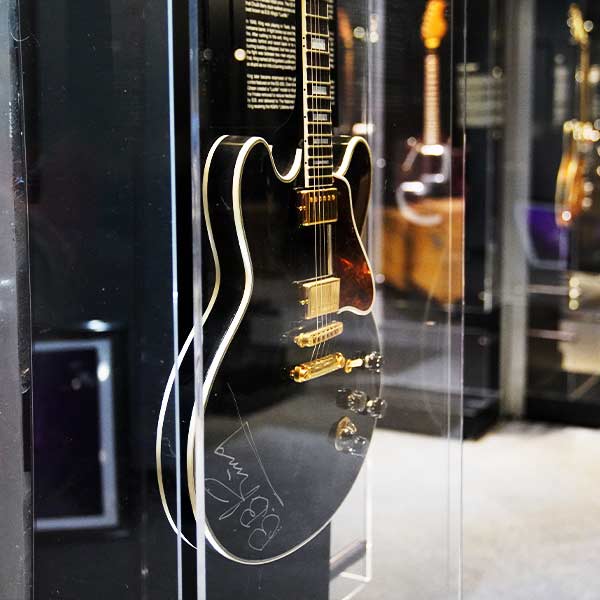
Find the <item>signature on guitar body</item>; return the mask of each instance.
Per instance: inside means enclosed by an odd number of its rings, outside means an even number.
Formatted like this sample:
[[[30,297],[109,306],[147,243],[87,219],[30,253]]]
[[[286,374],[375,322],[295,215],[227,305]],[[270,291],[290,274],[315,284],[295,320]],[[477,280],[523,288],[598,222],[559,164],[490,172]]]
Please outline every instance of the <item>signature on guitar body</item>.
[[[221,478],[210,477],[205,479],[205,490],[209,500],[217,504],[222,511],[218,517],[219,521],[231,520],[235,524],[231,526],[234,530],[241,526],[240,534],[247,538],[248,547],[261,553],[281,529],[281,518],[277,511],[285,505],[268,482],[258,482],[260,478],[254,472],[250,474],[247,467],[234,455],[240,443],[250,446],[252,453],[256,453],[247,421],[215,449],[212,453],[221,460]],[[260,466],[255,463],[253,471],[260,473]]]

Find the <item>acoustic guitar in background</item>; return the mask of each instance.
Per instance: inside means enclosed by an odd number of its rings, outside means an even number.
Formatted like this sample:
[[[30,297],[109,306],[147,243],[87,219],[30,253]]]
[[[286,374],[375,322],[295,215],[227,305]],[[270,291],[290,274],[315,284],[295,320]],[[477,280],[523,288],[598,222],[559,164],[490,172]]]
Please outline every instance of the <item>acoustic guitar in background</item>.
[[[577,76],[579,95],[579,117],[568,121],[563,124],[563,153],[557,177],[555,200],[556,223],[560,227],[570,227],[580,214],[591,207],[594,192],[598,185],[598,155],[594,153],[595,146],[600,139],[600,132],[594,125],[592,111],[590,75],[590,34],[594,27],[592,21],[585,21],[578,5],[571,4],[568,23],[573,42],[579,46],[580,52],[579,66]]]
[[[446,18],[447,0],[427,0],[421,27],[421,36],[424,46],[423,132],[421,138],[412,137],[407,141],[396,174],[396,207],[387,209],[384,217],[385,233],[382,254],[384,258],[384,273],[387,283],[400,290],[413,289],[434,299],[442,305],[451,305],[462,298],[462,239],[464,212],[463,197],[451,198],[453,158],[452,146],[442,132],[441,117],[441,75],[440,48],[448,32],[448,22]]]

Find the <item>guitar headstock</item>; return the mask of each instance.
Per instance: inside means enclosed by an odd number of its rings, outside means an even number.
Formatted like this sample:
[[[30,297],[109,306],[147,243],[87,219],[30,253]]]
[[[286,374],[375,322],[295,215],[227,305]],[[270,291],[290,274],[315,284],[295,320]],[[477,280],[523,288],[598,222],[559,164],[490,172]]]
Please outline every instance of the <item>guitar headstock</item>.
[[[569,11],[569,17],[567,23],[569,27],[573,41],[581,47],[587,47],[589,44],[589,33],[592,29],[592,25],[590,21],[585,21],[580,7],[576,4],[571,4]]]
[[[432,50],[439,48],[443,39],[446,35],[448,30],[448,24],[445,15],[447,4],[446,0],[428,0],[426,9],[423,17],[423,21],[421,29],[421,36],[427,49]]]

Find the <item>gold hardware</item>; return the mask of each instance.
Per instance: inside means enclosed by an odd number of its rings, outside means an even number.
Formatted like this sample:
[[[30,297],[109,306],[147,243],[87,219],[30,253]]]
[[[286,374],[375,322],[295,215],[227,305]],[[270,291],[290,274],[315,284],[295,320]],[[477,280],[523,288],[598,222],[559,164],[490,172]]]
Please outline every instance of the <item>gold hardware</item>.
[[[336,427],[335,440],[335,447],[337,451],[359,456],[363,456],[368,443],[368,439],[358,434],[358,429],[354,423],[347,417],[343,417],[338,423]]]
[[[345,372],[349,374],[355,369],[363,367],[368,370],[379,372],[382,365],[382,358],[381,354],[377,352],[374,352],[361,358],[349,359],[347,360],[344,368]]]
[[[306,308],[304,318],[308,320],[336,312],[339,308],[340,300],[340,278],[329,277],[328,278],[306,282],[301,284],[301,295],[300,304]]]
[[[344,327],[342,322],[335,321],[327,325],[316,330],[299,334],[294,338],[294,342],[301,348],[311,348],[330,340],[342,334]]]
[[[364,361],[361,357],[356,359],[348,359],[345,364],[344,369],[344,370],[347,374],[351,373],[354,369],[362,367],[364,365]]]
[[[371,353],[363,358],[347,359],[343,354],[338,352],[315,360],[300,364],[290,371],[290,375],[293,380],[298,383],[302,383],[342,370],[348,375],[355,369],[363,367],[366,369],[378,372],[381,366],[381,355],[378,353]]]
[[[335,353],[325,357],[301,364],[295,367],[289,374],[296,383],[304,383],[309,381],[335,372],[344,368],[346,360],[342,353]]]
[[[336,429],[336,440],[346,439],[357,434],[358,430],[355,424],[347,417],[343,417],[339,422]]]
[[[336,188],[327,188],[325,189],[311,189],[298,191],[298,209],[300,213],[303,227],[337,222],[338,216],[338,192]]]

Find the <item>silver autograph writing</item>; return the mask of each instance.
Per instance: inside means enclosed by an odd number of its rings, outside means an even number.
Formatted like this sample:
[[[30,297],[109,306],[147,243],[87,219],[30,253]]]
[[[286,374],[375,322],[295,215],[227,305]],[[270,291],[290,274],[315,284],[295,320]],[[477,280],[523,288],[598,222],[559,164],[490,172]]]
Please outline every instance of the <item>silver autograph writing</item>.
[[[212,477],[205,480],[206,493],[212,498],[223,505],[223,511],[217,519],[221,521],[233,518],[246,530],[251,530],[246,542],[251,549],[262,552],[281,530],[281,519],[275,508],[277,502],[283,507],[284,503],[274,489],[266,473],[247,422],[217,446],[213,454],[223,460],[223,477],[217,478]],[[228,447],[242,434],[252,450],[266,483],[253,482],[246,468]]]

